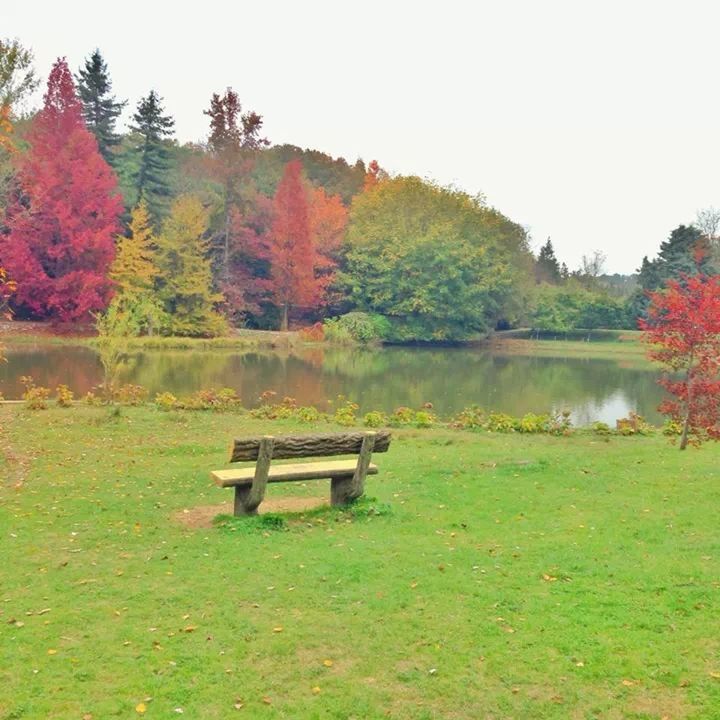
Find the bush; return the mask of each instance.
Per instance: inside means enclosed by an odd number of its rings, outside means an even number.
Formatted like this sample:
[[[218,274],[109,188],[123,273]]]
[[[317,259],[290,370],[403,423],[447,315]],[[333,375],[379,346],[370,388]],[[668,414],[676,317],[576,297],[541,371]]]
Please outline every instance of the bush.
[[[547,432],[554,435],[561,435],[566,436],[572,434],[572,423],[570,417],[570,411],[564,411],[560,412],[554,411],[549,417]]]
[[[540,414],[528,413],[521,418],[517,424],[517,430],[522,433],[535,434],[548,432],[550,425],[550,417],[546,414]]]
[[[302,341],[307,342],[322,342],[325,338],[324,326],[322,322],[318,322],[310,326],[299,329],[299,335]]]
[[[71,407],[73,403],[74,395],[68,386],[64,384],[60,384],[56,389],[56,402],[57,406],[65,408]]]
[[[357,404],[349,400],[345,400],[343,404],[336,409],[333,418],[336,423],[345,426],[353,426],[357,424],[357,420],[356,413],[359,408]]]
[[[148,397],[149,393],[147,389],[139,385],[131,384],[124,384],[116,388],[112,389],[112,400],[123,405],[136,406],[144,404]]]
[[[414,422],[415,412],[409,407],[402,406],[397,408],[396,408],[390,416],[389,421],[389,425],[395,427],[400,427],[410,425]]]
[[[450,420],[451,427],[458,429],[470,430],[473,429],[485,429],[487,421],[485,411],[477,405],[474,405],[464,409]]]
[[[417,428],[430,428],[437,424],[438,419],[434,414],[426,410],[420,410],[415,413],[414,423]]]
[[[178,406],[178,400],[176,396],[169,392],[165,392],[156,394],[154,402],[156,406],[159,410],[166,411],[175,410]]]
[[[602,436],[609,436],[612,432],[611,428],[607,423],[596,421],[591,426],[591,430],[594,434]]]
[[[488,415],[486,426],[488,430],[495,432],[513,432],[517,429],[519,422],[508,414],[493,412]]]
[[[341,344],[349,344],[353,343],[368,344],[383,342],[389,335],[390,323],[384,316],[358,312],[351,312],[344,315],[326,320],[323,326],[325,341]]]
[[[46,387],[39,387],[35,385],[32,377],[28,376],[21,376],[20,381],[26,389],[22,397],[25,402],[28,409],[35,410],[47,409],[48,405],[47,401],[51,393],[50,389]]]
[[[680,436],[682,433],[682,424],[678,422],[671,419],[666,419],[662,427],[662,433],[667,436]]]
[[[367,413],[366,413],[363,419],[363,424],[365,427],[376,428],[382,427],[388,425],[388,419],[386,414],[379,411],[372,411]]]
[[[628,417],[616,420],[616,428],[619,434],[624,436],[643,435],[648,435],[652,434],[653,430],[652,426],[645,422],[644,418],[640,415],[633,411],[629,413]]]

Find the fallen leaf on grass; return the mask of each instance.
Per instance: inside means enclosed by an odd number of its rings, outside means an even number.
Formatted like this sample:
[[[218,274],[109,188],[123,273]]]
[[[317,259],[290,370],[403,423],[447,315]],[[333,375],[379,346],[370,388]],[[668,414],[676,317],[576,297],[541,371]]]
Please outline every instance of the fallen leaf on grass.
[[[312,688],[312,693],[316,695],[321,693],[321,688],[318,686],[316,686]]]
[[[622,685],[628,687],[630,687],[636,685],[636,682],[628,679],[623,679],[622,681]]]
[[[135,709],[138,714],[143,714],[146,712],[147,708],[145,704],[141,702],[137,705],[136,705]]]
[[[57,654],[58,651],[55,649],[48,649],[47,654],[49,655],[53,655]]]
[[[274,627],[273,630],[274,633],[278,633],[283,632],[283,627],[281,626],[276,626],[278,627]]]
[[[720,672],[716,671],[710,671],[709,674],[710,677],[714,679],[720,679]]]
[[[268,705],[272,704],[272,701],[270,697],[266,696],[265,695],[262,699],[262,701],[263,703]]]
[[[329,659],[327,659],[323,661],[323,665],[328,668],[333,666],[333,661]]]

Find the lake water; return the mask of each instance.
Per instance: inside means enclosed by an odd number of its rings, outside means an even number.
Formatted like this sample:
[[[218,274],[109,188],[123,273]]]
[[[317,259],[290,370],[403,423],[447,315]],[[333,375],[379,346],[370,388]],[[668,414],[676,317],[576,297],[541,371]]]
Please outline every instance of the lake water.
[[[652,422],[661,422],[656,410],[663,393],[656,383],[657,372],[643,363],[624,360],[577,357],[529,357],[481,348],[411,348],[357,349],[311,347],[290,351],[155,351],[133,354],[121,369],[121,381],[141,384],[151,392],[168,391],[180,396],[202,388],[234,387],[247,407],[255,404],[265,389],[296,398],[299,404],[329,410],[340,394],[358,403],[363,411],[374,409],[390,411],[401,405],[417,408],[430,401],[440,416],[448,416],[471,404],[520,416],[527,412],[546,412],[552,409],[571,411],[574,424],[583,425],[599,420],[612,424],[633,409]],[[102,370],[95,351],[83,346],[6,346],[7,363],[0,363],[0,390],[7,399],[17,399],[22,395],[21,375],[31,375],[37,384],[53,388],[65,382],[79,397],[102,381]]]

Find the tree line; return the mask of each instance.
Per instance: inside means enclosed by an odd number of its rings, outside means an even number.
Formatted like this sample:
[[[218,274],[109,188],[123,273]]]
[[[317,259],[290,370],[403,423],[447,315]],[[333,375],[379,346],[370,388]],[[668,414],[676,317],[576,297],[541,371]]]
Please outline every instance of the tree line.
[[[271,143],[263,134],[263,116],[243,108],[233,88],[211,95],[207,108],[208,136],[204,142],[179,144],[174,138],[174,121],[158,91],[151,90],[135,104],[127,132],[118,131],[118,121],[128,102],[115,96],[107,63],[96,49],[74,74],[63,58],[53,64],[40,110],[23,115],[21,104],[38,86],[31,53],[17,41],[0,41],[0,266],[12,285],[11,305],[17,317],[81,323],[108,309],[134,326],[135,332],[207,336],[225,333],[230,327],[289,328],[357,312],[382,319],[384,339],[398,341],[451,341],[469,339],[497,328],[530,326],[538,330],[561,331],[573,328],[633,327],[647,307],[642,292],[696,260],[695,245],[706,236],[693,226],[675,231],[656,260],[643,262],[636,288],[624,278],[604,276],[602,254],[584,258],[581,268],[571,272],[557,260],[550,239],[534,256],[526,230],[476,196],[415,177],[389,176],[376,161],[351,163],[318,151]]]

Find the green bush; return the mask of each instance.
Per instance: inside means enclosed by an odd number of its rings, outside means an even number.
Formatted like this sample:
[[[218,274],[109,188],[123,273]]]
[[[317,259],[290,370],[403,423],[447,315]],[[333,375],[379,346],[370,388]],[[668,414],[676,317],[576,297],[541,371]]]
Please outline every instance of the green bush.
[[[363,425],[366,427],[376,428],[386,426],[388,423],[388,418],[385,413],[378,411],[373,411],[366,413],[363,419]]]
[[[451,426],[457,429],[471,430],[474,429],[485,429],[487,424],[487,419],[485,411],[476,404],[464,409],[451,419]]]
[[[362,312],[351,312],[344,315],[326,320],[324,324],[324,336],[326,341],[341,344],[350,344],[354,343],[369,344],[383,342],[389,335],[390,323],[383,315],[370,314]]]

